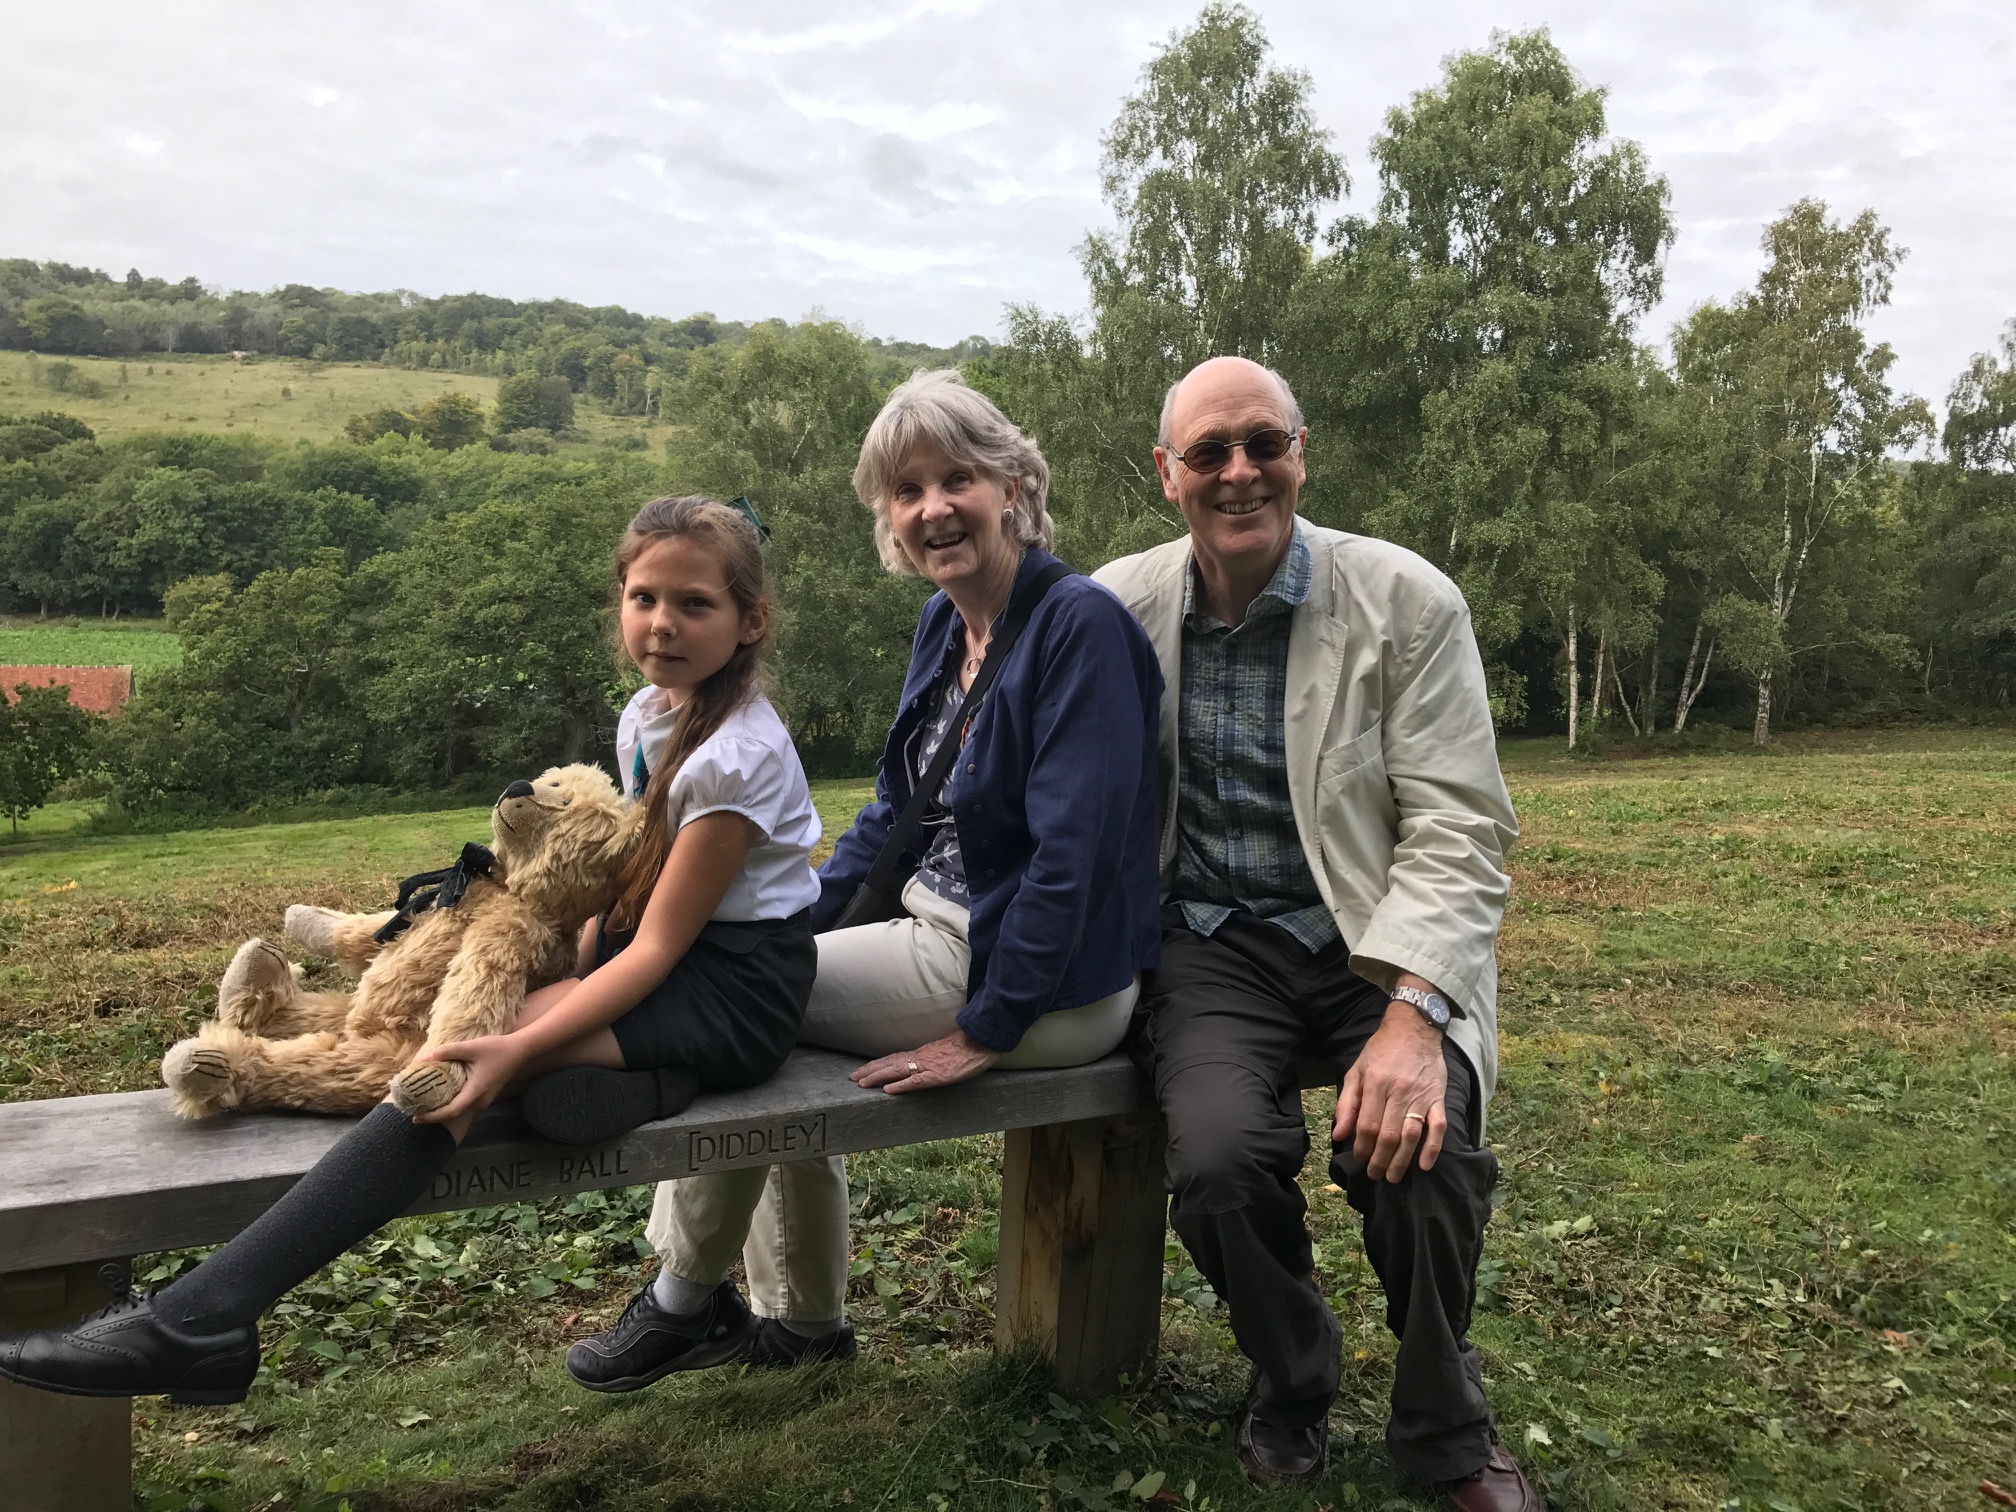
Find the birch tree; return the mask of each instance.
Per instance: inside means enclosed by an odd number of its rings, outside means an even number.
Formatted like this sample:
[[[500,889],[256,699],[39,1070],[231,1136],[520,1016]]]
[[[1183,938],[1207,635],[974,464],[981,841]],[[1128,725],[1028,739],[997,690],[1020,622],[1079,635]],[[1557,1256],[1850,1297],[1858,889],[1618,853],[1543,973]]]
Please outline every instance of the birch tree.
[[[1726,657],[1755,683],[1754,742],[1769,742],[1777,680],[1794,659],[1835,643],[1878,633],[1837,617],[1806,613],[1817,570],[1842,538],[1864,524],[1889,484],[1885,459],[1930,428],[1923,401],[1893,395],[1886,377],[1895,356],[1886,344],[1871,345],[1862,327],[1869,314],[1887,303],[1902,253],[1871,210],[1844,224],[1830,220],[1825,204],[1807,198],[1765,230],[1766,266],[1756,287],[1726,306],[1705,304],[1675,336],[1681,381],[1706,391],[1727,418],[1729,440],[1715,484],[1722,493],[1728,583],[1710,618]]]
[[[1290,369],[1308,396],[1313,426],[1332,449],[1312,451],[1312,486],[1346,495],[1365,529],[1412,546],[1453,576],[1467,595],[1487,661],[1532,625],[1549,625],[1560,638],[1570,704],[1580,705],[1580,656],[1591,624],[1601,645],[1606,622],[1621,631],[1645,606],[1627,601],[1659,589],[1637,556],[1627,471],[1636,459],[1625,439],[1637,398],[1631,325],[1661,292],[1663,255],[1672,235],[1665,180],[1651,173],[1636,143],[1610,139],[1603,91],[1582,81],[1544,31],[1497,37],[1490,49],[1449,59],[1440,84],[1390,112],[1371,149],[1382,185],[1376,217],[1340,220],[1299,295]]]
[[[1271,64],[1265,30],[1255,13],[1240,5],[1211,3],[1188,29],[1175,32],[1145,69],[1103,140],[1101,186],[1117,228],[1090,235],[1080,249],[1096,320],[1094,346],[1108,360],[1138,371],[1158,402],[1168,381],[1207,356],[1231,353],[1277,363],[1281,329],[1294,315],[1291,296],[1309,260],[1322,209],[1349,187],[1343,163],[1313,115],[1309,74]]]
[[[1914,508],[1919,539],[1916,645],[1922,645],[1921,686],[1926,697],[1956,698],[2005,708],[2016,699],[2016,320],[2002,330],[2000,356],[1978,353],[1951,389],[1943,434],[1946,462],[1920,468]]]
[[[1053,504],[1066,556],[1085,566],[1180,535],[1183,521],[1164,499],[1150,459],[1163,393],[1175,378],[1206,356],[1231,353],[1279,366],[1286,328],[1300,319],[1294,296],[1312,254],[1321,214],[1348,186],[1343,162],[1314,116],[1309,75],[1274,65],[1260,19],[1243,6],[1213,2],[1186,28],[1174,31],[1146,66],[1103,140],[1101,187],[1114,224],[1087,237],[1079,253],[1090,293],[1090,330],[1031,306],[1010,307],[1008,342],[966,368],[966,375],[1038,439],[1053,469]]]

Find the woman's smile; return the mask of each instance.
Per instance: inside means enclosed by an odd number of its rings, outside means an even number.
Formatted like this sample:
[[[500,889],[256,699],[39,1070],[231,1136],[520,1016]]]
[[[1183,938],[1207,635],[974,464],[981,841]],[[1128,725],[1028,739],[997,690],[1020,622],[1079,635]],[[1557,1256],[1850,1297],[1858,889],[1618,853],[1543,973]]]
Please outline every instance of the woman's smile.
[[[890,525],[897,540],[917,570],[937,586],[957,595],[984,583],[991,590],[1010,580],[1021,549],[1007,523],[1013,495],[1000,481],[924,445],[910,455],[890,489]]]

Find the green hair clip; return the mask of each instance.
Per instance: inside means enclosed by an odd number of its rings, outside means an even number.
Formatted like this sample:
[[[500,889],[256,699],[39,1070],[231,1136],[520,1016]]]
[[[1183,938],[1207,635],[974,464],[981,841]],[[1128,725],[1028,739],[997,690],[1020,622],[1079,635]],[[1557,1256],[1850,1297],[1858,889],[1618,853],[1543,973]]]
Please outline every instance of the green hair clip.
[[[742,514],[758,532],[760,539],[766,542],[772,537],[772,530],[761,520],[748,497],[738,496],[730,501],[730,506]]]

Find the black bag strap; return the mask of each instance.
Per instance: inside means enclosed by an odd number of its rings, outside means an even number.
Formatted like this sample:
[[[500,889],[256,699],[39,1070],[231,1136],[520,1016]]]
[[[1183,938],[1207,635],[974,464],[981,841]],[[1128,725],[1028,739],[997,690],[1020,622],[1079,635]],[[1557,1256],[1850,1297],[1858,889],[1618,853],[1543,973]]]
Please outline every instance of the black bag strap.
[[[401,883],[393,916],[373,934],[374,942],[388,945],[410,927],[418,915],[435,908],[453,908],[459,903],[473,879],[491,877],[495,864],[495,856],[489,848],[474,842],[467,842],[456,863],[451,867],[408,877]]]
[[[862,886],[879,896],[892,896],[901,858],[915,842],[930,803],[941,788],[962,746],[949,731],[926,772],[917,784]],[[992,638],[984,661],[967,693],[965,707],[967,721],[976,716],[991,684],[1030,616],[1053,585],[1073,571],[1061,561],[1055,561],[1038,570],[1011,601],[999,631]]]

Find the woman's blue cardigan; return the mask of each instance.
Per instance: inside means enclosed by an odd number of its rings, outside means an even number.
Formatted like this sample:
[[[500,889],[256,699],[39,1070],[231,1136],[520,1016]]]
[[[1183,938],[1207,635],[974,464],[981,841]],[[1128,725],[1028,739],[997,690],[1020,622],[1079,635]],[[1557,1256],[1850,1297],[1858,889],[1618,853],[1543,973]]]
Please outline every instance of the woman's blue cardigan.
[[[1000,1051],[1011,1050],[1040,1015],[1089,1003],[1125,988],[1134,973],[1159,963],[1157,813],[1160,668],[1148,637],[1119,599],[1081,575],[1055,582],[1024,628],[968,730],[953,819],[971,895],[969,983],[958,1023],[976,1043]],[[828,927],[864,879],[912,792],[911,737],[934,706],[962,621],[943,592],[928,599],[920,618],[901,702],[881,759],[874,802],[864,806],[819,873],[823,892],[813,911],[814,929]],[[1031,547],[1017,572],[1016,589],[1054,557]],[[911,854],[904,867],[913,873],[922,858]]]

